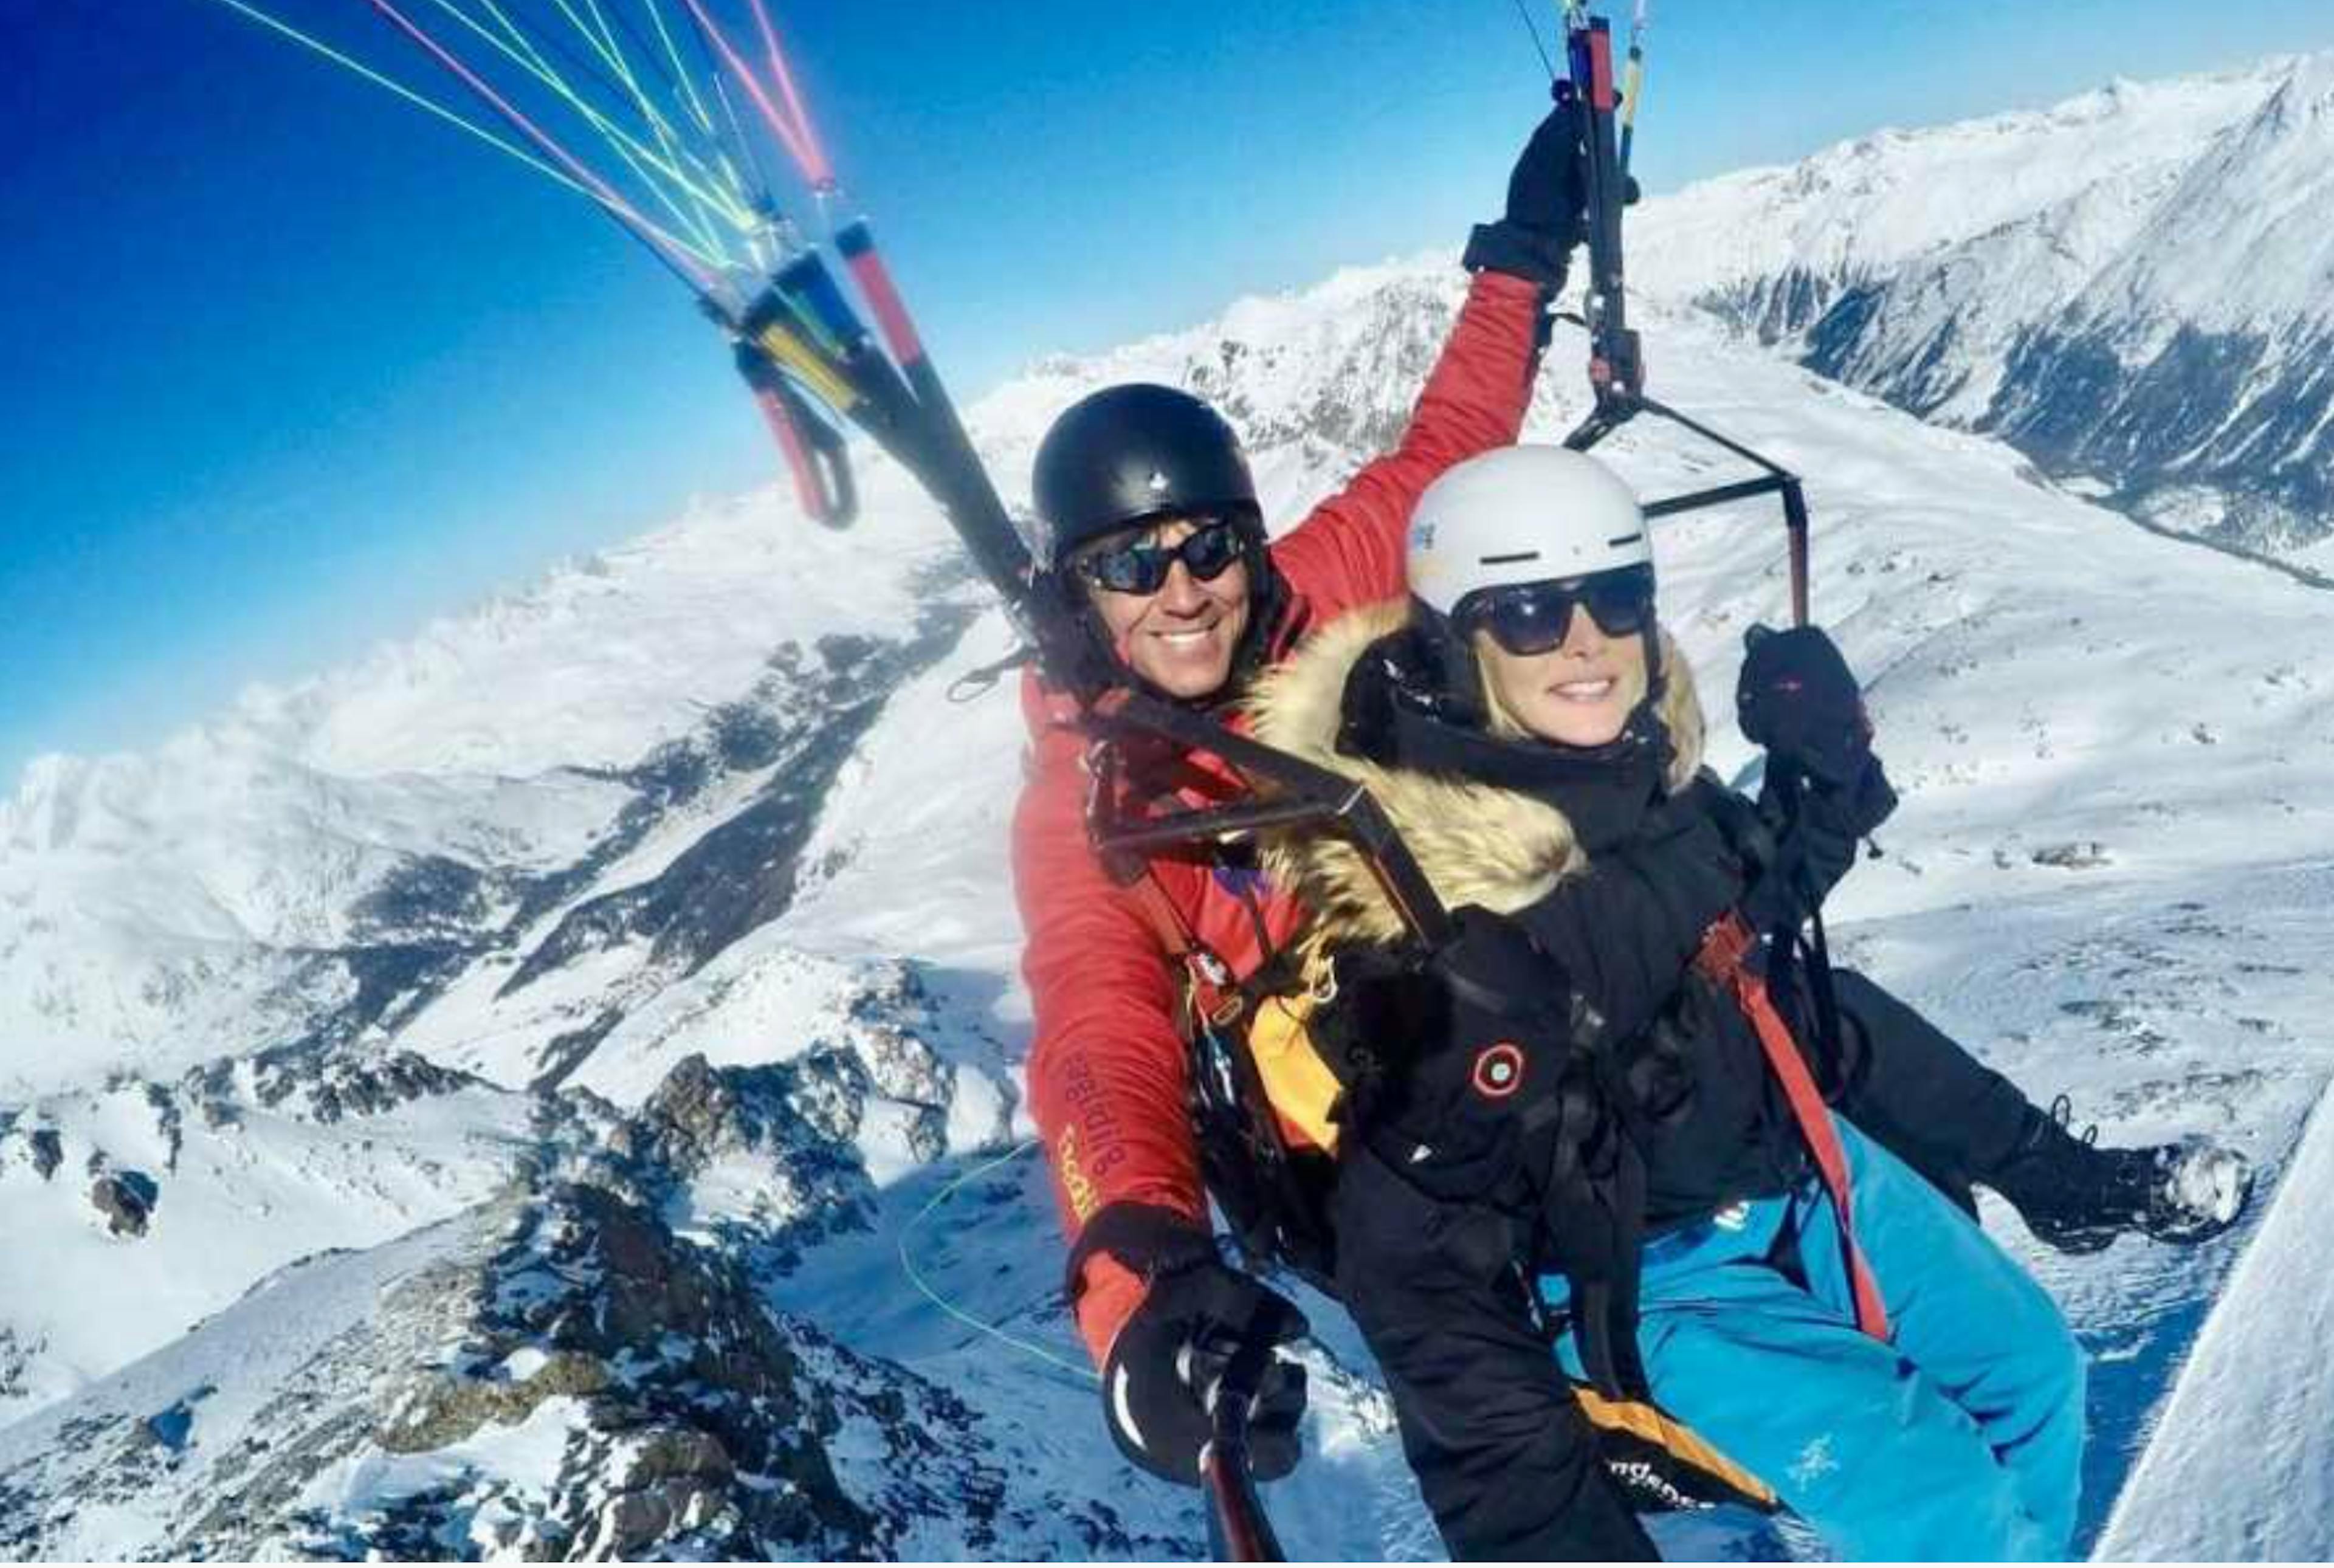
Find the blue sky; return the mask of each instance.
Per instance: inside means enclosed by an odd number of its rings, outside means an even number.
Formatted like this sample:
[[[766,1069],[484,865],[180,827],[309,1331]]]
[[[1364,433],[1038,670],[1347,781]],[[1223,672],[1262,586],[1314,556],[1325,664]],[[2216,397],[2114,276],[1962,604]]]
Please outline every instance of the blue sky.
[[[693,494],[725,495],[770,479],[776,459],[718,342],[672,280],[584,203],[206,0],[0,0],[0,790],[34,753],[149,746],[257,678],[292,678],[677,513]],[[1205,316],[1238,293],[1306,284],[1338,265],[1453,242],[1496,208],[1506,166],[1543,105],[1539,68],[1513,0],[1368,5],[1316,0],[1178,0],[1163,5],[939,0],[773,0],[836,163],[877,224],[942,368],[968,397],[1041,352],[1095,348]],[[1654,191],[1731,167],[1793,159],[1847,134],[2044,102],[2104,82],[2231,65],[2271,52],[2334,46],[2334,14],[2319,0],[2264,0],[2210,12],[2174,0],[2069,0],[2021,7],[1860,0],[1655,0],[1654,70],[1637,166]],[[260,0],[455,100],[359,0]]]

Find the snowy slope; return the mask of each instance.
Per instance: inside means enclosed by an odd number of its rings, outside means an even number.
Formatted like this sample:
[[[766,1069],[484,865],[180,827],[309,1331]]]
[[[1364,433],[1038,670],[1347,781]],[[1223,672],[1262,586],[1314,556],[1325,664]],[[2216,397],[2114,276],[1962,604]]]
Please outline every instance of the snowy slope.
[[[895,493],[866,529],[850,537],[787,527],[766,500],[707,510],[656,535],[561,571],[535,591],[438,626],[353,668],[288,690],[254,689],[226,717],[175,738],[155,756],[38,760],[0,814],[0,957],[13,982],[0,991],[0,1039],[42,1042],[0,1059],[0,1086],[33,1087],[119,1068],[167,1073],[228,1050],[298,1040],[339,1005],[342,1034],[371,1024],[440,960],[496,943],[525,951],[527,937],[646,835],[654,817],[729,773],[758,773],[786,760],[786,721],[827,700],[820,639],[898,639],[932,608],[913,584],[937,552],[929,508]],[[416,973],[375,976],[362,955],[385,949]]]
[[[2101,1554],[2114,1558],[2323,1561],[2334,1555],[2334,1390],[2322,1376],[2296,1375],[2296,1348],[2334,1344],[2334,1304],[2324,1280],[2324,1195],[2334,1181],[2334,1114],[2322,1104],[2289,1169],[2281,1199],[2213,1312],[2178,1390],[2164,1414],[2160,1436],[2136,1469],[2101,1540]]]
[[[9,1258],[0,1294],[0,1413],[67,1396],[93,1377],[169,1342],[275,1267],[327,1248],[372,1246],[469,1206],[499,1187],[544,1135],[534,1108],[516,1096],[440,1072],[410,1057],[333,1063],[298,1078],[249,1059],[175,1082],[101,1082],[0,1111],[0,1229]],[[108,1180],[150,1193],[146,1214],[134,1221],[92,1200]],[[35,1128],[53,1138],[45,1158]]]
[[[1648,206],[1633,220],[1632,281],[1674,299],[1705,302],[1818,369],[1927,416],[2002,436],[2061,476],[2087,477],[2152,523],[2309,565],[2334,515],[2334,380],[2325,370],[2334,333],[2334,55],[2276,58],[2245,72],[2145,84],[2121,82],[2053,108],[1934,129],[1876,132],[1788,168],[1726,176]]]
[[[158,757],[42,764],[0,823],[0,1550],[14,1554],[526,1552],[614,1540],[629,1551],[1161,1556],[1197,1549],[1189,1497],[1129,1476],[1103,1440],[1056,1292],[1060,1244],[1034,1159],[981,1169],[1012,1138],[1027,1019],[1003,840],[1023,742],[1011,685],[969,696],[958,678],[1008,647],[1001,620],[950,572],[936,515],[874,462],[860,534],[820,534],[768,497],[717,509],[292,693],[259,694]],[[2041,1095],[2066,1090],[2114,1141],[2207,1128],[2249,1149],[2276,1182],[2334,1067],[2320,930],[2334,893],[2334,687],[2326,595],[2262,567],[2151,534],[2043,480],[2009,447],[1920,423],[1678,310],[1647,317],[1658,390],[1802,470],[1817,511],[1817,606],[1865,677],[1905,809],[1840,895],[1836,943]],[[1271,515],[1291,519],[1394,433],[1461,290],[1441,263],[1368,267],[1090,361],[1049,362],[982,403],[971,420],[1009,495],[1051,414],[1089,388],[1139,375],[1220,396],[1253,440]],[[2307,1279],[2250,1262],[2198,1356],[2229,1371],[2183,1386],[2181,1370],[2246,1237],[2185,1254],[2128,1242],[2087,1259],[2040,1254],[2000,1214],[1998,1227],[2065,1302],[2096,1357],[2087,1531],[2142,1466],[2109,1546],[2143,1556],[2192,1537],[2148,1498],[2231,1411],[2321,1409],[2322,1388],[2285,1395],[2247,1348],[2248,1299],[2315,1311]],[[1434,1550],[1351,1329],[1318,1303],[1316,1459],[1273,1498],[1291,1545],[1317,1555],[1415,1557]],[[1657,540],[1667,607],[1722,714],[1744,626],[1782,614],[1781,532],[1751,508],[1669,523]],[[505,1256],[519,1233],[564,1236],[579,1257],[636,1256],[656,1292],[720,1305],[670,1344],[597,1338],[559,1310],[603,1275]],[[728,1333],[766,1336],[850,1418],[810,1440],[790,1405],[699,1353]],[[1642,425],[1608,449],[1649,494],[1714,480],[1725,464]],[[2305,1540],[2271,1477],[2225,1477],[2222,1496],[2267,1540]],[[128,1172],[155,1188],[142,1232],[116,1233],[92,1188]],[[1684,1551],[1768,1552],[1777,1540],[1711,1520],[1669,1538]],[[1052,1361],[944,1315],[908,1281],[901,1245],[933,1289]],[[418,1365],[446,1422],[393,1419]],[[921,1430],[937,1478],[919,1496],[897,1486]],[[1577,405],[1576,341],[1560,336],[1549,385]],[[761,1508],[777,1475],[807,1488],[806,1515]],[[298,1409],[300,1437],[271,1457],[252,1449]],[[622,1434],[634,1418],[667,1434],[647,1459]],[[1714,761],[1750,761],[1722,731]]]

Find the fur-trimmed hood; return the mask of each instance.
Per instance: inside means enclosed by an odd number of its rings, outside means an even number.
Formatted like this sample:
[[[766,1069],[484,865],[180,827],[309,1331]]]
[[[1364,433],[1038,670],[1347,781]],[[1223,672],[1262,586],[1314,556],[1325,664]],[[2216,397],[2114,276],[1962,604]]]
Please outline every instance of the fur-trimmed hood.
[[[1365,784],[1392,821],[1446,907],[1476,904],[1507,913],[1534,901],[1587,864],[1564,814],[1541,800],[1480,783],[1383,766],[1336,749],[1347,678],[1369,645],[1408,623],[1407,600],[1359,608],[1324,627],[1260,680],[1246,705],[1258,740]],[[1341,836],[1311,831],[1276,833],[1264,843],[1266,868],[1314,914],[1307,943],[1393,942],[1407,930],[1359,850]],[[1657,715],[1669,732],[1673,753],[1666,784],[1681,789],[1701,765],[1704,722],[1689,669],[1666,630],[1660,633],[1664,690]]]

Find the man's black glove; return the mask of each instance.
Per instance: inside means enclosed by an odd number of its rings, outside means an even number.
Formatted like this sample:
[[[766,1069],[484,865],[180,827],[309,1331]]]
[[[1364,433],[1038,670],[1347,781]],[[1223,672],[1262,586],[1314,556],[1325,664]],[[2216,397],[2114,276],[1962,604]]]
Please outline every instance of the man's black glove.
[[[1581,243],[1586,234],[1587,152],[1580,140],[1577,111],[1564,100],[1539,123],[1511,171],[1504,216],[1496,223],[1478,226],[1471,233],[1462,263],[1471,271],[1488,268],[1534,281],[1553,293],[1563,288],[1569,253]]]
[[[1159,1247],[1160,1266],[1138,1268],[1147,1280],[1147,1294],[1114,1340],[1104,1368],[1103,1397],[1106,1423],[1120,1450],[1134,1464],[1167,1480],[1197,1486],[1201,1451],[1210,1439],[1212,1403],[1227,1371],[1243,1347],[1266,1352],[1306,1335],[1310,1326],[1294,1303],[1220,1260],[1210,1237],[1186,1224],[1178,1246]],[[1249,1465],[1255,1479],[1268,1482],[1288,1475],[1301,1456],[1298,1427],[1306,1404],[1306,1376],[1299,1364],[1271,1354],[1257,1381],[1248,1427]],[[1113,1254],[1126,1262],[1125,1248],[1112,1246]]]
[[[1552,1164],[1599,1129],[1602,1100],[1576,1042],[1592,1030],[1564,970],[1514,921],[1479,906],[1453,911],[1454,935],[1425,960],[1341,978],[1349,1025],[1359,1041],[1374,1042],[1392,1057],[1348,1097],[1348,1122],[1393,1169],[1439,1202],[1481,1202],[1519,1208],[1533,1202]]]

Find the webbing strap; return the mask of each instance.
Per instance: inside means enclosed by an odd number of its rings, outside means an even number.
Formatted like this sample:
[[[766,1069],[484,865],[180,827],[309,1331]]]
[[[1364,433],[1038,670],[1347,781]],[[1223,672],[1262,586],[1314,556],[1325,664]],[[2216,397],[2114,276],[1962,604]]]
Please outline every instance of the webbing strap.
[[[1137,904],[1165,949],[1183,964],[1191,983],[1192,1005],[1209,1024],[1220,1027],[1232,1023],[1244,1009],[1248,999],[1235,984],[1228,967],[1199,939],[1182,912],[1158,880],[1153,869],[1146,863],[1132,885]]]
[[[1836,1126],[1791,1033],[1775,1007],[1764,981],[1746,962],[1757,940],[1741,916],[1731,912],[1712,926],[1694,958],[1694,968],[1731,994],[1757,1032],[1769,1064],[1778,1079],[1834,1207],[1853,1291],[1857,1328],[1885,1343],[1892,1332],[1880,1290],[1855,1235],[1851,1188],[1845,1151]]]

